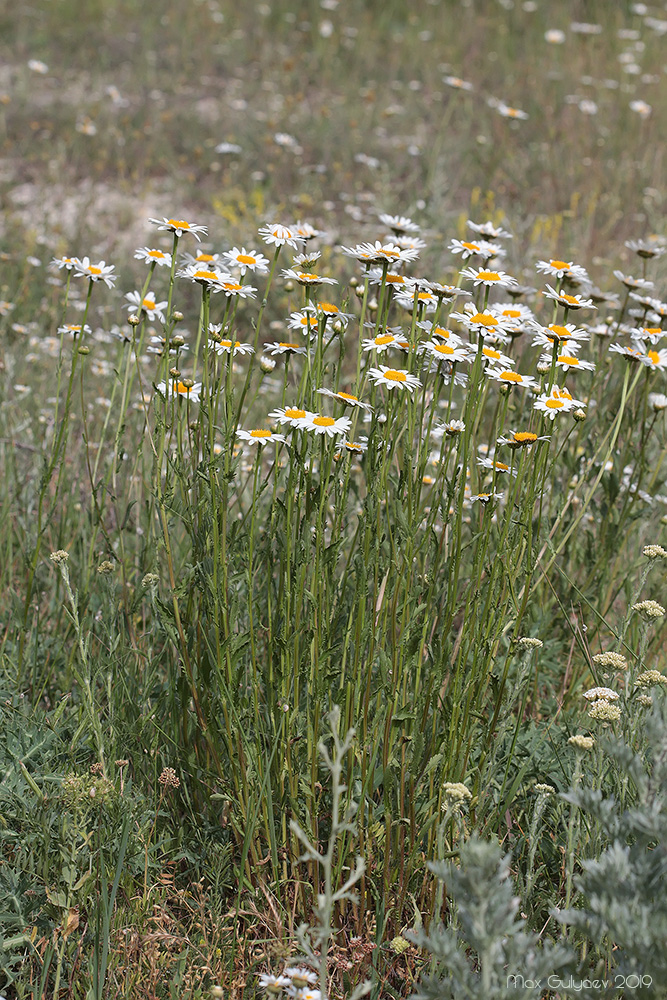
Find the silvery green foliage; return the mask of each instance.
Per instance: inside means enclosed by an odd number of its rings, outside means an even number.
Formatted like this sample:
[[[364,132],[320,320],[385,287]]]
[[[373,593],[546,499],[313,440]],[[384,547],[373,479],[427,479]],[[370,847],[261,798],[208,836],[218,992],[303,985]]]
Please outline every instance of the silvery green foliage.
[[[582,862],[583,873],[575,882],[584,899],[583,908],[560,912],[558,920],[583,931],[595,944],[607,939],[613,946],[612,960],[615,973],[625,977],[636,976],[653,979],[650,989],[634,991],[633,995],[667,995],[667,724],[665,699],[655,697],[653,714],[646,719],[646,745],[649,749],[646,757],[634,753],[621,741],[604,748],[616,758],[625,786],[633,790],[629,797],[631,805],[623,809],[613,797],[603,798],[599,791],[582,788],[563,796],[597,822],[608,845],[598,858]]]
[[[572,956],[569,950],[548,942],[541,944],[537,936],[524,931],[524,922],[518,914],[519,901],[509,877],[509,855],[503,856],[498,845],[481,841],[473,837],[461,848],[460,865],[439,862],[428,865],[436,876],[443,881],[455,905],[454,919],[450,925],[406,935],[433,955],[435,962],[434,973],[423,981],[411,1000],[515,1000],[522,996],[541,996],[548,976],[556,976]]]

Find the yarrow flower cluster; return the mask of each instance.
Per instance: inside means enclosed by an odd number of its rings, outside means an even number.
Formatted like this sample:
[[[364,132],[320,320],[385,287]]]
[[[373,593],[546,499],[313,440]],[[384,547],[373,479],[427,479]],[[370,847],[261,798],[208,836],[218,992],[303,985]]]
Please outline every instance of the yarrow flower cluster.
[[[462,782],[444,782],[442,787],[444,802],[442,808],[461,807],[469,802],[472,798],[472,794],[468,788]]]
[[[665,608],[653,600],[645,600],[632,605],[632,610],[640,614],[648,621],[655,620],[665,615]]]
[[[593,737],[582,735],[574,735],[568,739],[568,744],[580,751],[585,752],[592,750],[595,743],[595,741]]]

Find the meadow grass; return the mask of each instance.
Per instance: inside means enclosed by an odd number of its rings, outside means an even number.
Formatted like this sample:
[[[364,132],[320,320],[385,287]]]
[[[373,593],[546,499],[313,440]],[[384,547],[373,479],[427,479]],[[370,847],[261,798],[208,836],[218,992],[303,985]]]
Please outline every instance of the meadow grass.
[[[0,286],[3,591],[0,764],[0,963],[6,996],[204,996],[217,987],[237,997],[263,986],[278,995],[290,982],[300,996],[408,995],[437,971],[436,957],[473,961],[447,988],[501,996],[497,972],[539,940],[544,959],[580,971],[648,970],[610,919],[587,911],[588,860],[608,864],[615,808],[640,850],[664,846],[662,826],[643,842],[632,809],[655,809],[660,740],[664,608],[665,319],[660,136],[663,20],[640,5],[451,4],[307,4],[298,13],[279,3],[240,8],[212,2],[166,11],[92,2],[4,13],[2,45],[10,56],[3,99],[5,240]],[[493,936],[437,938],[455,903],[465,932],[468,877],[507,915],[509,862],[477,845],[479,836],[512,852],[511,872],[527,932],[508,916],[500,966],[491,960]],[[281,981],[282,964],[299,950],[313,973]]]

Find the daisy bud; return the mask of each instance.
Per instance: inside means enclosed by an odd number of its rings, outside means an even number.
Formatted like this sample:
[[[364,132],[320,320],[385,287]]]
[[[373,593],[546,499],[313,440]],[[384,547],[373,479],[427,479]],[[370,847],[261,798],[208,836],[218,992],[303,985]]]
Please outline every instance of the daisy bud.
[[[127,321],[130,326],[135,326],[135,327],[139,325],[141,321],[139,316],[135,314],[130,314]]]
[[[187,389],[191,389],[195,384],[194,380],[190,379],[183,379],[182,382],[183,386]]]
[[[178,311],[173,311],[172,314],[172,318],[175,322],[179,322],[183,320],[184,316],[182,312]]]
[[[352,276],[349,281],[349,285],[354,288],[357,288],[359,284],[358,279],[354,276]]]
[[[78,348],[78,354],[81,355],[85,356],[89,354],[91,349],[87,346],[82,346]]]
[[[547,374],[550,370],[550,364],[545,362],[539,362],[536,367],[539,374]]]
[[[499,394],[504,395],[508,395],[511,388],[510,384],[506,383],[501,383],[499,390]]]
[[[185,342],[183,336],[177,335],[171,339],[170,345],[175,348],[179,348],[183,346]]]
[[[276,366],[276,361],[271,358],[265,356],[261,356],[259,362],[261,371],[266,374],[267,374],[274,370]]]
[[[174,368],[171,368],[169,373],[172,378],[180,378],[181,372],[177,368],[173,367]]]
[[[364,294],[364,290],[363,286],[357,284],[355,287],[355,292],[356,296],[360,299],[362,299]]]
[[[378,308],[378,302],[376,298],[371,298],[368,303],[368,309],[372,312],[376,312]]]
[[[285,283],[284,288],[288,293],[290,293],[294,291],[294,284],[291,280],[287,280]]]
[[[572,414],[574,420],[580,422],[586,419],[585,411],[581,409],[577,409]]]

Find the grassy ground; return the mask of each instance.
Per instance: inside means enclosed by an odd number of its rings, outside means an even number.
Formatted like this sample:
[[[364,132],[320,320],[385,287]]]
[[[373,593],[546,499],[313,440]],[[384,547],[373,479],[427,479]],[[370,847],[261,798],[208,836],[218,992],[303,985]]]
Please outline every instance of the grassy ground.
[[[331,995],[347,995],[368,976],[374,995],[409,996],[431,959],[408,933],[447,913],[444,893],[425,864],[435,858],[459,859],[462,846],[476,832],[513,852],[512,873],[530,931],[560,941],[552,907],[586,906],[577,881],[584,859],[601,856],[610,834],[600,819],[554,793],[580,784],[633,809],[641,798],[641,782],[603,748],[607,734],[647,757],[647,669],[663,670],[662,615],[634,605],[664,596],[663,553],[643,554],[664,540],[664,363],[659,331],[665,326],[664,100],[666,12],[627,3],[317,2],[146,6],[134,2],[45,2],[0,12],[0,985],[6,996],[201,997],[221,983],[227,996],[256,991],[256,972],[280,972],[303,920],[319,923]],[[473,284],[450,241],[476,239],[465,220],[489,221],[510,231],[491,273],[506,271],[526,286],[525,314],[509,342],[486,345],[512,356],[498,368],[535,378],[534,392],[488,379],[474,309],[499,315],[512,290]],[[426,244],[401,272],[460,287],[472,296],[440,299],[435,314],[367,280],[365,264],[339,251],[360,242],[394,239],[378,213],[409,215]],[[259,289],[254,302],[134,257],[137,247],[187,254],[236,247],[265,253],[272,273],[246,273],[242,283]],[[309,268],[339,285],[306,289],[280,275],[303,248],[263,244],[257,229],[301,219],[321,230],[314,246],[322,254]],[[569,931],[573,969],[614,968],[612,932]],[[315,435],[266,415],[291,404],[339,421],[361,444]],[[449,366],[429,368],[429,323],[436,320],[469,344],[453,370],[469,377],[455,385]],[[288,330],[286,316],[328,298],[349,319],[314,314],[315,339]],[[47,265],[64,254],[115,265],[109,285]],[[332,772],[317,746],[331,737],[329,712],[339,706],[341,740],[350,726],[357,732]],[[594,718],[581,694],[596,683],[619,692],[622,715]],[[532,346],[536,330],[574,322],[584,333],[582,345]],[[565,382],[578,403],[553,421],[532,406]],[[536,271],[536,260],[583,264],[589,277],[579,286]],[[157,229],[148,218],[189,220],[209,228],[199,242]],[[318,911],[363,857],[355,898]],[[408,351],[364,351],[362,341],[401,329]],[[217,337],[257,348],[233,360],[200,333],[217,323]],[[546,285],[594,296],[596,312],[544,295]],[[317,389],[355,393],[374,410],[367,420]],[[261,449],[237,432],[270,427],[290,439]],[[392,391],[373,364],[418,380],[413,392]],[[271,341],[297,341],[301,353],[259,361]],[[129,324],[125,293],[139,289],[137,324]],[[596,740],[590,755],[567,744],[576,733]],[[594,659],[606,650],[625,656],[626,666]],[[538,436],[532,447],[518,449],[514,431]],[[564,372],[563,356],[596,366]],[[635,345],[638,361],[607,349]],[[154,293],[156,318],[138,309]],[[76,339],[61,324],[87,323]],[[641,279],[635,299],[623,274]],[[642,257],[625,242],[646,239]]]

